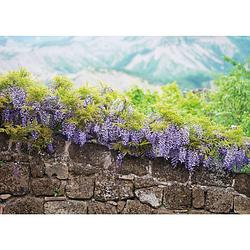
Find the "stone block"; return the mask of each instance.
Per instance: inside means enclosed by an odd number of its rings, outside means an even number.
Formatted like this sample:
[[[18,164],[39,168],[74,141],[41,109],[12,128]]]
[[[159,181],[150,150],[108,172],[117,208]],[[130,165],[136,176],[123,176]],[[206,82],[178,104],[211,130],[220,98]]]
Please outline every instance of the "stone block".
[[[230,213],[232,208],[233,208],[233,193],[229,190],[222,188],[217,188],[213,187],[213,188],[208,189],[207,194],[206,205],[206,209],[211,212],[216,213]]]
[[[235,213],[244,214],[250,214],[250,198],[243,196],[235,196],[234,199],[234,211]]]
[[[191,190],[188,186],[177,184],[171,184],[173,185],[169,185],[164,188],[164,194],[163,203],[166,208],[174,210],[178,210],[187,209],[191,207],[191,198],[192,200]]]
[[[132,181],[126,180],[122,180],[113,175],[109,175],[111,176],[100,176],[96,179],[94,196],[96,200],[102,201],[115,200],[122,200],[132,198],[134,197],[133,189],[133,185]]]
[[[87,202],[83,201],[80,201],[68,200],[66,201],[50,201],[45,203],[44,208],[45,214],[87,214]]]
[[[199,209],[204,207],[205,203],[205,192],[204,188],[203,188],[199,186],[194,186],[192,189],[192,203],[193,207]]]
[[[64,187],[59,180],[45,177],[46,178],[40,178],[32,179],[30,185],[32,194],[36,196],[60,196],[64,195]]]
[[[105,202],[92,201],[88,203],[88,214],[117,214],[117,211],[116,206],[109,204]]]
[[[43,198],[32,197],[26,196],[25,197],[15,198],[12,199],[7,202],[4,208],[4,213],[7,214],[43,214],[44,212]]]
[[[75,177],[71,177],[66,187],[66,193],[69,198],[76,199],[91,199],[94,193],[94,179],[93,177],[77,176]]]
[[[163,193],[163,189],[158,187],[151,187],[147,188],[139,189],[135,190],[135,194],[138,199],[139,199],[141,203],[144,203],[153,207],[156,208],[160,207],[162,204]]]

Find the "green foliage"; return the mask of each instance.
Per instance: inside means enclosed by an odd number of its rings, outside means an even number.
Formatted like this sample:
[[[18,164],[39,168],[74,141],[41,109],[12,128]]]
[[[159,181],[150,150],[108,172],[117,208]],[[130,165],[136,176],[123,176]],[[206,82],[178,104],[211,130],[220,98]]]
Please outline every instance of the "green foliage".
[[[241,126],[247,136],[250,136],[250,72],[246,65],[237,63],[231,59],[227,58],[225,59],[232,64],[233,68],[229,75],[223,76],[218,79],[215,83],[217,87],[216,91],[211,92],[210,96],[211,100],[209,104],[212,115],[211,116],[214,121],[224,125],[227,127],[236,126]]]

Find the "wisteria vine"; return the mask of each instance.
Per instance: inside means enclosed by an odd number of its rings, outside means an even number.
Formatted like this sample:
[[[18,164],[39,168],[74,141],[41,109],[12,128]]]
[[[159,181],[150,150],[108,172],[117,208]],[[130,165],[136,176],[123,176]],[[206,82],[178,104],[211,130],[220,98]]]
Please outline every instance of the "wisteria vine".
[[[103,120],[96,122],[90,121],[81,126],[71,120],[75,114],[65,106],[58,96],[52,94],[48,95],[41,101],[28,101],[26,91],[19,87],[8,87],[1,92],[0,96],[6,99],[5,105],[0,109],[1,113],[1,128],[4,130],[8,126],[16,127],[19,126],[28,131],[25,137],[28,137],[29,147],[41,138],[42,134],[38,128],[47,128],[52,131],[50,139],[44,142],[50,154],[54,152],[53,137],[53,133],[59,133],[68,141],[82,146],[89,142],[94,142],[104,145],[110,149],[114,149],[118,151],[117,156],[117,165],[121,167],[124,156],[128,154],[139,157],[143,156],[152,159],[162,157],[170,161],[172,166],[176,167],[179,163],[192,172],[196,167],[201,166],[208,168],[212,168],[219,167],[231,171],[235,168],[239,171],[245,166],[250,164],[250,160],[248,156],[249,146],[242,148],[236,146],[224,147],[218,147],[216,151],[216,156],[208,155],[199,148],[192,147],[190,141],[190,127],[181,127],[170,123],[166,128],[160,131],[154,131],[149,127],[149,122],[145,122],[142,128],[137,130],[126,128],[124,119],[119,114],[124,108],[122,101],[116,100],[107,115],[103,111],[103,106],[99,106],[99,112]],[[92,96],[88,95],[82,101],[81,109],[85,109],[94,102]],[[196,132],[197,138],[202,138],[202,130],[198,125],[193,127]],[[130,105],[129,112],[133,112],[133,108]]]

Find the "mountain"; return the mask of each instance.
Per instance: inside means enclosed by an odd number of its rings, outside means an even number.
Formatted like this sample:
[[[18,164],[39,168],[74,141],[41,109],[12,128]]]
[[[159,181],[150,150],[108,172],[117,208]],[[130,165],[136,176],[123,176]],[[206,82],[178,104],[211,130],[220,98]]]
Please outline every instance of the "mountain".
[[[20,67],[25,67],[30,71],[39,79],[45,81],[49,81],[55,74],[63,74],[67,75],[78,84],[80,84],[86,81],[97,84],[100,81],[105,81],[118,88],[125,89],[133,85],[152,86],[162,85],[175,80],[185,89],[192,88],[209,87],[212,77],[218,74],[229,71],[230,66],[225,63],[223,59],[224,55],[231,57],[240,61],[246,60],[250,53],[250,37],[0,37],[0,73],[16,69]]]

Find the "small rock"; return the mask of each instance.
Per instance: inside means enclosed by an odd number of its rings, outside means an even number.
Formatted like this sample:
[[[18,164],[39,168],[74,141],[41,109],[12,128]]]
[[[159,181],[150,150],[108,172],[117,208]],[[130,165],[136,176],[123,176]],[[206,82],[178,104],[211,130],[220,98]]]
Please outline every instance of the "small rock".
[[[150,187],[152,188],[147,188],[139,189],[135,190],[135,194],[138,199],[143,203],[147,204],[155,208],[157,208],[161,206],[162,205],[163,189],[156,187]]]
[[[10,198],[12,196],[9,194],[1,194],[0,196],[0,200],[6,200]]]

